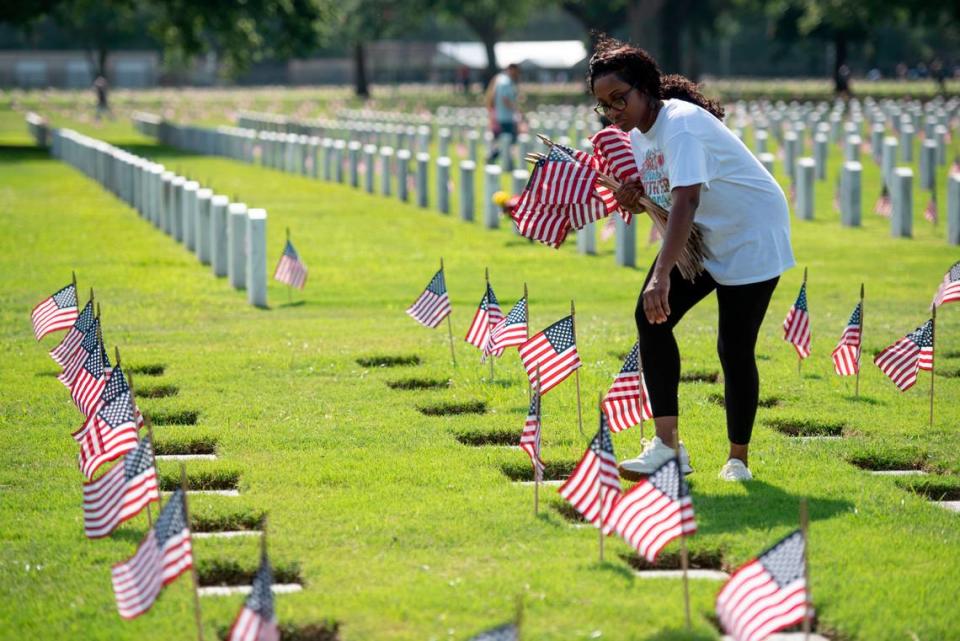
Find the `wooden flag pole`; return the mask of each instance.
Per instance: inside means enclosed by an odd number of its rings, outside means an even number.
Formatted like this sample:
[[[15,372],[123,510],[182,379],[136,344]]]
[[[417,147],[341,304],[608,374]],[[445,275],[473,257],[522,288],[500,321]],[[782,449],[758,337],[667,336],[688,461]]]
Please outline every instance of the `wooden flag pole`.
[[[451,355],[452,362],[454,367],[456,367],[456,363],[452,331],[452,323],[450,319],[451,313],[448,313],[446,317],[448,326],[448,333]],[[440,269],[442,273],[444,270],[444,264],[442,256],[440,259]],[[444,284],[445,282],[445,273],[444,275]]]
[[[936,337],[935,329],[936,321],[936,306],[932,306],[931,326],[932,342],[931,350],[930,389],[930,400],[929,423],[930,427],[933,428],[934,414],[934,403],[935,359]]]
[[[134,382],[132,373],[127,373],[127,381],[130,392],[130,405],[131,412],[135,417],[136,407],[134,391]],[[145,416],[145,423],[148,427],[152,458],[155,472],[156,474],[156,466],[152,433],[152,429],[147,418]],[[153,520],[150,503],[147,503],[147,510],[148,526],[152,527]],[[116,367],[120,367],[121,360],[120,355],[119,348],[115,346]]]
[[[804,641],[808,641],[811,630],[810,592],[809,577],[808,540],[808,505],[806,497],[802,497],[800,503],[800,527],[803,539],[803,556],[806,605],[803,621],[803,627]]]
[[[76,296],[77,294],[77,300],[79,306],[79,297],[77,287],[77,281],[75,271],[72,271],[72,283],[75,293]]]
[[[584,435],[582,417],[581,396],[580,385],[579,366],[575,371],[577,401],[578,417],[578,426],[581,435]],[[571,299],[571,316],[574,344],[576,350],[576,337],[575,310],[574,301]]]
[[[287,282],[288,300],[288,304],[292,304],[292,286]],[[286,229],[286,241],[289,245],[290,239],[290,230],[288,226]],[[286,246],[284,250],[286,252]]]
[[[603,489],[602,474],[597,474],[597,482],[599,486],[598,497],[600,501],[600,522],[598,527],[599,557],[599,562],[603,564],[604,558],[604,528],[606,515],[604,510]],[[598,409],[601,414],[600,421],[601,427],[603,424],[602,411],[603,413],[602,405],[603,395],[601,391],[598,396]]]
[[[534,463],[534,508],[535,516],[539,515],[539,489],[541,478],[541,473],[539,473],[536,463]],[[542,432],[542,397],[539,397],[537,404],[537,417],[538,429]],[[540,387],[540,369],[538,364],[536,378],[536,389],[539,394]],[[537,455],[539,458],[540,454],[538,447]],[[530,392],[532,400],[533,389]]]
[[[684,594],[685,619],[688,630],[692,629],[692,624],[690,608],[689,585],[688,573],[689,563],[688,552],[686,542],[686,536],[683,532],[681,526],[680,543],[680,552]],[[680,459],[678,430],[674,426],[673,435],[673,445],[678,474],[681,475],[681,483],[683,474]]]
[[[859,393],[860,371],[863,340],[864,314],[864,284],[861,282],[860,295],[860,311],[861,315],[860,322],[860,333],[858,353],[855,389],[855,398],[859,401]]]
[[[90,295],[89,300],[92,304],[93,303],[95,302],[94,289],[92,286],[90,289]]]
[[[197,630],[197,635],[198,641],[203,641],[203,634],[202,619],[199,592],[199,584],[198,573],[195,562],[191,562],[191,571],[193,582],[194,592],[195,619]],[[187,478],[185,468],[185,464],[181,462],[180,466],[181,486],[184,496],[184,516],[186,520],[188,529],[190,522],[189,508],[187,494]]]
[[[494,364],[492,354],[488,356],[490,371],[490,382],[493,383],[494,379]],[[489,287],[489,270],[488,266],[485,270],[485,278],[487,289],[484,296],[490,291]],[[488,310],[487,308],[488,317],[487,315],[488,333],[491,328],[491,323],[489,322],[490,306],[490,301],[488,298],[487,302]],[[488,334],[488,342],[489,340],[489,332]]]

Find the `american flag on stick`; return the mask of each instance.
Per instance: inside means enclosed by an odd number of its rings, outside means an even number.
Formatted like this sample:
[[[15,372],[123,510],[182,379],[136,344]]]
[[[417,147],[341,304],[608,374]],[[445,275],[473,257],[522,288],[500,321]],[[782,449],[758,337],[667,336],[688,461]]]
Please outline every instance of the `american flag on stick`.
[[[892,213],[892,201],[887,187],[884,183],[881,194],[876,203],[874,209],[875,213],[881,216],[889,218]]]
[[[837,346],[832,353],[832,357],[836,373],[841,376],[855,375],[859,372],[861,349],[862,312],[862,303],[858,303],[846,325]]]
[[[273,573],[265,551],[261,555],[260,566],[253,580],[252,590],[245,600],[243,607],[234,621],[227,636],[227,641],[279,641],[280,635],[274,606],[273,583]]]
[[[31,319],[35,336],[38,341],[51,332],[72,328],[78,316],[78,303],[75,283],[71,283],[56,292],[36,305],[32,310]]]
[[[465,341],[483,351],[485,357],[490,353],[499,354],[495,352],[487,352],[490,337],[491,329],[504,318],[502,310],[488,280],[486,289],[466,335]]]
[[[717,597],[716,606],[717,615],[724,629],[737,641],[761,641],[775,632],[804,621],[810,610],[810,601],[805,574],[805,540],[802,530],[797,530],[778,542],[765,552],[736,571],[723,587]]]
[[[307,268],[300,258],[288,237],[282,255],[276,267],[274,275],[274,279],[289,286],[302,290],[304,287],[307,277]]]
[[[935,225],[938,223],[938,210],[937,208],[936,193],[932,192],[924,211],[924,216],[927,221]]]
[[[138,443],[137,429],[138,425],[137,413],[130,390],[122,370],[118,367],[104,387],[97,409],[89,414],[84,424],[73,436],[80,445],[78,460],[81,471],[88,480],[92,479],[97,470],[104,464],[125,455],[136,448]]]
[[[185,493],[179,487],[173,493],[161,511],[155,525],[147,534],[141,543],[135,555],[125,562],[112,566],[112,578],[119,614],[125,619],[133,619],[147,612],[153,605],[162,588],[193,567],[190,531],[186,514]]]
[[[566,500],[588,521],[601,528],[604,534],[609,534],[613,529],[612,514],[621,494],[620,478],[610,433],[604,413],[600,411],[600,425],[597,433],[571,475],[559,489],[560,495]]]
[[[934,322],[932,318],[924,324],[886,348],[876,355],[874,362],[894,383],[901,391],[905,391],[915,384],[919,370],[932,371],[934,364]]]
[[[933,307],[938,307],[948,303],[960,301],[960,260],[947,271],[938,289],[933,301]]]
[[[528,339],[527,299],[525,295],[521,300],[517,302],[506,316],[490,329],[489,341],[484,350],[488,353],[501,353],[506,347],[519,346],[525,343]]]
[[[696,532],[696,523],[689,488],[680,470],[678,459],[674,457],[665,462],[658,469],[638,483],[619,499],[609,518],[610,524],[616,532],[652,564],[664,546],[679,536],[688,536]]]
[[[94,349],[86,355],[82,365],[78,370],[71,383],[71,397],[80,411],[86,416],[93,412],[99,401],[111,374],[111,366],[102,343],[102,338],[98,332]]]
[[[441,267],[428,284],[425,290],[413,304],[406,310],[407,314],[423,325],[429,328],[436,328],[451,312],[451,306],[445,283],[443,268]]]
[[[625,360],[611,387],[602,401],[602,408],[607,417],[611,432],[617,433],[627,429],[653,416],[645,384],[640,367],[638,345],[635,343]]]
[[[795,303],[791,308],[783,324],[784,330],[784,340],[792,344],[796,350],[800,359],[806,358],[810,355],[811,339],[810,322],[808,310],[805,278]]]
[[[532,337],[518,348],[519,354],[531,384],[535,382],[538,369],[540,378],[540,395],[545,394],[568,377],[582,364],[577,351],[573,316],[570,315],[558,321]]]
[[[84,484],[83,491],[84,523],[85,534],[89,538],[100,538],[108,535],[122,523],[136,516],[150,503],[159,501],[158,485],[152,445],[149,437],[146,437],[116,465],[98,479]]]
[[[93,324],[95,318],[93,300],[91,299],[79,314],[69,331],[57,346],[49,352],[50,356],[61,367],[65,366],[71,356],[80,344],[87,332]]]
[[[541,457],[541,400],[539,390],[535,384],[531,388],[531,399],[527,417],[524,426],[519,445],[521,449],[527,453],[533,466],[534,476],[537,481],[541,481],[544,469],[544,464]]]
[[[62,371],[58,376],[58,380],[65,385],[68,389],[72,389],[75,380],[80,370],[84,365],[88,356],[94,352],[99,345],[100,327],[99,318],[94,318],[74,348],[66,357]]]

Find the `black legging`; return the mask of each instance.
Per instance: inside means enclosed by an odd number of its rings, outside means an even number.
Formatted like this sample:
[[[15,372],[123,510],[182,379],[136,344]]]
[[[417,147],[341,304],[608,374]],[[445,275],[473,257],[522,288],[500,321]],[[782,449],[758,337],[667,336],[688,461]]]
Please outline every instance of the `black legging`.
[[[719,309],[719,323],[717,349],[724,375],[725,398],[728,438],[733,444],[746,445],[750,440],[759,397],[759,379],[754,352],[759,330],[779,277],[756,283],[734,286],[719,285],[706,271],[691,283],[683,278],[675,267],[670,273],[669,310],[668,320],[661,324],[649,324],[643,309],[642,292],[635,313],[639,336],[639,350],[654,416],[678,416],[678,389],[680,377],[680,355],[672,330],[685,313],[712,291],[716,289]],[[644,285],[645,290],[653,271],[652,265]]]

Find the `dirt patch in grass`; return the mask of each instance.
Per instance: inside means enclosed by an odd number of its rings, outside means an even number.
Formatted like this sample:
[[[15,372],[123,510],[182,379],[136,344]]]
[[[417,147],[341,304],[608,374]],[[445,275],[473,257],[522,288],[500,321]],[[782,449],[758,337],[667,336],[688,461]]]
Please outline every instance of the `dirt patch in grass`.
[[[570,475],[576,466],[577,461],[546,461],[543,480],[547,481],[556,480],[564,480]],[[527,461],[522,462],[514,462],[502,464],[501,469],[502,473],[513,481],[534,481],[533,472],[531,464]]]
[[[418,411],[427,416],[444,416],[466,414],[484,414],[486,411],[486,403],[483,401],[466,401],[455,403],[443,403],[427,406],[421,406],[417,407]]]
[[[517,431],[497,431],[493,432],[483,431],[472,431],[468,432],[462,432],[455,434],[455,438],[462,444],[474,447],[491,446],[514,446],[519,445],[520,435]]]
[[[770,419],[763,422],[769,427],[776,430],[785,435],[796,437],[805,437],[816,436],[820,437],[829,436],[842,436],[846,424],[840,423],[818,421],[809,419]]]
[[[918,453],[892,452],[858,452],[847,457],[848,462],[861,469],[873,471],[908,470],[923,470],[925,465],[925,455]]]
[[[250,585],[258,569],[256,565],[246,566],[233,561],[215,560],[200,560],[196,561],[199,581],[201,587],[216,586],[243,586]],[[299,566],[295,565],[274,565],[273,569],[274,583],[293,583],[302,584]]]
[[[956,501],[960,500],[960,479],[938,479],[934,477],[926,479],[906,480],[897,483],[904,489],[925,497],[933,501]]]
[[[363,367],[388,367],[411,366],[419,365],[422,361],[418,355],[377,355],[376,356],[362,357],[356,359],[356,362]]]
[[[249,510],[230,514],[213,515],[191,514],[191,522],[190,527],[192,532],[216,532],[252,530],[259,530],[262,526],[265,512]]]
[[[161,376],[165,371],[165,364],[144,364],[127,369],[130,373],[146,376]]]
[[[551,502],[550,507],[566,520],[572,523],[581,524],[587,523],[586,519],[569,503],[565,501],[561,502]]]
[[[771,408],[776,407],[781,404],[781,399],[776,396],[769,396],[765,397],[761,397],[758,402],[758,407],[763,408]],[[711,393],[707,398],[710,402],[723,407],[725,406],[725,399],[723,393]]]
[[[636,553],[628,554],[620,554],[621,558],[637,571],[662,570],[677,570],[682,569],[680,555],[676,550],[660,553],[655,563],[651,564],[643,557]],[[688,566],[690,569],[725,570],[722,550],[716,549],[705,549],[703,550],[690,550],[688,554],[689,560]]]
[[[215,454],[217,442],[214,438],[197,438],[183,441],[161,441],[154,444],[155,455],[186,455]]]
[[[720,375],[718,371],[698,370],[694,370],[686,373],[682,373],[680,377],[680,382],[686,383],[697,382],[701,382],[714,384],[718,382]]]
[[[233,470],[212,470],[210,471],[195,471],[187,473],[187,490],[235,490],[239,489],[240,472]],[[174,474],[165,474],[160,477],[160,490],[165,491],[172,491],[181,486],[180,473]]]
[[[192,410],[184,410],[180,411],[147,413],[154,425],[196,425],[200,412]]]
[[[137,387],[134,391],[135,396],[139,398],[164,398],[174,396],[178,394],[179,388],[173,385],[157,385],[159,386],[145,387]]]
[[[396,390],[417,390],[440,389],[450,388],[452,382],[449,380],[418,378],[407,378],[386,382],[387,386]]]
[[[280,624],[280,637],[281,641],[340,641],[339,629],[340,623],[332,620],[319,624],[306,624],[302,625],[286,624]]]

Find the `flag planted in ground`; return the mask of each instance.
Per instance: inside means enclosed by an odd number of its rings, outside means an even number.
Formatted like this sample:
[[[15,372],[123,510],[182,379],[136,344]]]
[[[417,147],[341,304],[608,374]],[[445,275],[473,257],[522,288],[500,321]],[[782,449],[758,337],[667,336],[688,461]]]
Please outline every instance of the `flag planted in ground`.
[[[85,363],[88,356],[93,353],[99,344],[99,330],[100,324],[98,318],[94,318],[70,353],[66,355],[62,371],[58,376],[58,380],[65,385],[68,389],[72,389],[76,377]]]
[[[935,295],[933,302],[934,308],[948,303],[960,301],[960,260],[947,271]]]
[[[927,221],[933,224],[937,224],[938,220],[938,214],[936,196],[935,192],[932,192],[924,211],[924,216]]]
[[[423,325],[429,328],[436,328],[451,312],[451,306],[446,287],[442,267],[433,277],[422,294],[406,311],[407,314]]]
[[[783,539],[752,561],[739,568],[729,579],[718,594],[716,604],[716,612],[723,628],[736,641],[759,641],[778,631],[803,621],[811,607],[806,584],[804,567],[805,545],[803,533],[797,530]]]
[[[571,475],[559,489],[560,495],[566,500],[589,522],[603,529],[604,534],[609,534],[613,529],[612,514],[621,494],[620,480],[610,432],[604,414],[600,411],[600,425],[598,431]]]
[[[616,433],[627,429],[653,416],[646,389],[645,382],[640,371],[638,344],[635,343],[625,360],[613,383],[602,402],[603,410],[607,417],[611,432]]]
[[[83,309],[78,315],[70,330],[66,334],[58,345],[49,352],[52,359],[60,366],[65,366],[71,356],[79,345],[90,328],[93,324],[95,319],[93,302],[92,300],[87,303]]]
[[[182,574],[192,568],[192,550],[190,532],[186,516],[185,496],[181,488],[173,492],[161,511],[154,527],[147,533],[134,556],[122,563],[114,565],[112,569],[112,580],[119,613],[124,619],[133,619],[147,612],[153,605],[162,588],[173,581]]]
[[[152,445],[148,437],[140,441],[137,447],[126,455],[123,460],[98,479],[84,484],[83,491],[84,526],[86,537],[91,538],[100,538],[108,535],[120,524],[136,516],[150,503],[159,501],[158,485]]]
[[[487,282],[486,290],[481,299],[465,338],[465,341],[481,350],[485,357],[488,353],[487,349],[490,338],[491,328],[505,318],[491,285]]]
[[[523,345],[528,339],[527,299],[524,297],[518,301],[503,319],[491,328],[489,341],[485,349],[487,353],[501,353],[507,347]]]
[[[78,464],[85,477],[90,480],[102,465],[125,455],[138,446],[137,414],[129,387],[120,367],[111,375],[102,392],[97,409],[89,414],[82,427],[72,435],[80,446]]]
[[[696,523],[689,489],[676,458],[671,458],[625,493],[616,504],[609,518],[612,528],[640,554],[651,563],[655,562],[660,551],[670,542],[680,536],[688,536],[696,532]]]
[[[273,572],[265,552],[261,557],[260,566],[253,580],[252,589],[231,627],[227,637],[227,641],[279,641],[280,635],[274,606],[273,581]]]
[[[31,312],[31,319],[35,336],[38,341],[51,332],[71,328],[77,319],[79,313],[76,286],[71,283],[56,292],[36,305]]]
[[[298,255],[290,240],[287,240],[281,257],[276,267],[274,275],[274,279],[280,282],[296,288],[302,290],[305,284],[307,276],[307,268]]]
[[[558,321],[532,337],[519,347],[518,351],[531,385],[536,382],[537,373],[539,369],[541,395],[545,394],[568,377],[582,364],[578,354],[575,337],[573,316],[570,315]]]
[[[882,191],[875,205],[874,210],[875,213],[881,216],[889,218],[892,212],[892,201],[886,184],[883,185]]]
[[[934,363],[934,323],[932,319],[886,348],[876,355],[874,362],[894,383],[901,391],[905,391],[915,384],[919,370],[932,370]]]
[[[783,324],[784,330],[784,340],[792,344],[801,359],[807,358],[810,354],[811,339],[810,322],[808,310],[806,290],[806,281],[801,286],[800,291],[795,303],[791,308]]]
[[[837,346],[832,353],[832,357],[836,373],[841,376],[855,375],[859,372],[861,349],[862,312],[862,303],[858,303],[853,312],[841,336]]]
[[[541,400],[539,391],[535,384],[531,389],[531,400],[519,445],[521,449],[527,453],[531,460],[536,481],[542,480],[544,465],[541,456]]]
[[[78,370],[71,384],[71,398],[83,415],[87,416],[94,411],[107,384],[111,367],[107,354],[98,335],[94,349],[86,355],[82,365]]]

